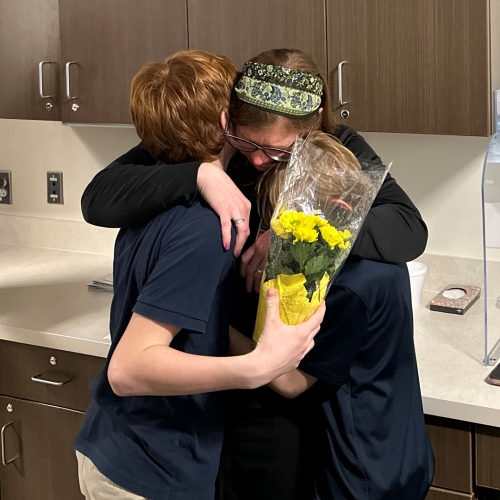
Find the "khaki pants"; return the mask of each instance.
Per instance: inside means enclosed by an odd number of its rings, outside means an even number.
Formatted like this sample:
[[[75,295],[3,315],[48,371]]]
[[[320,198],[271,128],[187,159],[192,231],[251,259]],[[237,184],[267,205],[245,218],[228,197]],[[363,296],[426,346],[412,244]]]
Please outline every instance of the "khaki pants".
[[[147,500],[145,497],[139,496],[124,489],[112,482],[95,467],[91,460],[77,451],[78,468],[80,489],[86,500]]]

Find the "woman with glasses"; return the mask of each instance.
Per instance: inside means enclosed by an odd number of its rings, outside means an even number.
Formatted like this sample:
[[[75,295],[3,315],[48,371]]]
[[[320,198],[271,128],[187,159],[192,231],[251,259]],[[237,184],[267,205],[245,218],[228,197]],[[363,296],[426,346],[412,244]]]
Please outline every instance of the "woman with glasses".
[[[349,127],[335,124],[331,116],[327,86],[316,65],[307,55],[297,50],[279,49],[262,53],[245,65],[232,93],[226,140],[239,151],[231,160],[226,174],[206,163],[197,162],[169,165],[159,163],[139,144],[95,176],[83,195],[82,208],[86,220],[92,224],[109,227],[131,227],[143,224],[172,206],[193,200],[198,190],[219,215],[223,229],[223,244],[227,247],[231,219],[239,231],[234,254],[238,257],[242,249],[241,277],[236,290],[231,324],[248,337],[252,334],[258,296],[253,290],[257,290],[270,242],[269,233],[261,223],[256,204],[256,184],[260,175],[278,161],[286,162],[296,137],[318,129],[335,137],[358,158],[376,162],[382,161],[359,134]],[[231,395],[232,409],[226,449],[222,456],[220,498],[224,500],[312,500],[312,450],[307,448],[318,417],[311,415],[308,391],[298,398],[290,400],[283,398],[266,387],[244,395],[236,392]],[[415,259],[424,251],[427,239],[427,229],[416,207],[389,174],[375,200],[352,250],[352,256],[385,262],[400,263]],[[250,231],[250,238],[243,244]]]

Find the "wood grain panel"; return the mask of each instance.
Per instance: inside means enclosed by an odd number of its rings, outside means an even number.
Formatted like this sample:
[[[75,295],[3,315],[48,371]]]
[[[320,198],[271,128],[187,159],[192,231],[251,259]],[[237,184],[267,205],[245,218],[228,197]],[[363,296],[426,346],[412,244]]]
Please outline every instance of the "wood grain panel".
[[[71,123],[105,123],[126,124],[131,123],[129,112],[129,90],[132,77],[144,63],[161,60],[178,50],[187,48],[187,17],[185,0],[171,0],[167,2],[162,0],[60,0],[60,15],[62,54],[63,63],[76,61],[77,65],[71,67],[70,79],[72,96],[77,96],[76,100],[69,100],[64,96],[63,121]],[[71,110],[74,103],[80,107],[76,113]]]
[[[427,495],[425,500],[474,500],[476,497],[472,493],[470,494],[462,493],[449,490],[432,487]]]
[[[60,54],[58,0],[0,0],[0,118],[57,120],[61,120],[60,95]],[[53,96],[43,100],[39,94],[38,64],[43,61],[51,61],[51,64],[44,66],[44,94]],[[47,112],[45,105],[49,103],[53,105],[52,110]]]
[[[489,136],[491,129],[489,37],[489,0],[406,0],[402,2],[398,0],[327,0],[328,71],[332,90],[334,110],[348,109],[350,113],[348,123],[356,129],[365,131]],[[343,107],[338,104],[337,64],[343,60],[347,61],[344,71],[344,94],[349,103]]]
[[[100,372],[104,365],[106,359],[7,341],[0,341],[0,394],[54,405],[78,410],[85,411],[91,401],[89,386],[92,379]],[[50,379],[58,380],[62,374],[69,382],[59,387],[33,382],[30,377],[43,373]],[[50,365],[50,359],[53,355],[57,360],[56,366]]]
[[[0,427],[12,421],[14,423],[5,430],[5,451],[7,460],[19,454],[13,462],[5,466],[0,466],[0,498],[8,500],[82,500],[83,496],[79,491],[76,456],[72,446],[72,442],[83,422],[83,413],[32,402],[24,401],[13,398],[0,397]],[[11,405],[12,412],[7,411],[7,405]]]
[[[476,483],[481,486],[500,490],[500,428],[496,428],[482,425],[476,425]]]
[[[472,493],[473,489],[472,464],[472,435],[470,423],[430,416],[426,416],[426,428],[435,456],[435,473],[433,481],[433,486],[460,491],[466,493]]]
[[[326,70],[326,25],[324,0],[310,0],[306,2],[298,0],[275,0],[271,2],[267,0],[188,0],[189,36],[189,48],[201,49],[228,56],[240,69],[245,61],[263,51],[278,48],[295,48],[303,50],[313,58],[324,74]]]

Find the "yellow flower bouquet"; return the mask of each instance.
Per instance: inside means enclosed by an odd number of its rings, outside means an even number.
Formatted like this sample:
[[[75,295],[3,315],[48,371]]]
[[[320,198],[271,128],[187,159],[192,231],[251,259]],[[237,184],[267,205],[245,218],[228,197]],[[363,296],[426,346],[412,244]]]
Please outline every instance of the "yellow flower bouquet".
[[[259,185],[259,197],[265,198],[265,203],[261,204],[261,216],[265,206],[269,207],[269,197],[273,210],[270,225],[272,230],[271,245],[261,284],[257,317],[253,337],[257,341],[262,331],[265,315],[267,290],[271,287],[277,289],[280,299],[280,317],[286,324],[297,324],[309,318],[325,297],[332,282],[348,256],[364,220],[388,170],[384,165],[358,161],[349,151],[326,134],[315,132],[306,140],[297,139],[290,160],[285,171],[281,165],[265,174]]]

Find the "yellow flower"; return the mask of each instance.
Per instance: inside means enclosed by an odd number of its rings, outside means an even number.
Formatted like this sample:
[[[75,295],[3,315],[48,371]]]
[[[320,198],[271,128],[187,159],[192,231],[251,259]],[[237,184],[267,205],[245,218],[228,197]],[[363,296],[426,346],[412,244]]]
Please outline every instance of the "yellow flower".
[[[328,221],[321,217],[317,215],[311,215],[310,217],[314,220],[316,227],[320,228],[325,226],[329,225]]]
[[[304,223],[306,216],[303,212],[292,211],[290,210],[285,210],[280,216],[278,220],[280,221],[284,229],[288,232],[293,232],[294,229]]]
[[[287,239],[289,233],[285,228],[283,224],[279,218],[271,221],[271,225],[272,229],[276,235],[285,239]]]
[[[320,218],[313,215],[306,215],[305,213],[291,210],[283,210],[275,220],[271,221],[271,226],[275,234],[285,239],[292,233],[293,233],[300,228],[301,230],[306,229],[313,230],[316,224],[316,219]]]
[[[307,243],[312,243],[316,241],[319,235],[318,231],[309,227],[305,226],[299,226],[292,232],[295,239],[292,244],[294,244],[300,241],[309,242]]]
[[[331,249],[333,249],[337,246],[342,249],[349,248],[350,243],[343,241],[351,237],[351,233],[347,230],[339,232],[336,228],[330,225],[326,225],[328,226],[321,227],[320,230],[322,237],[327,242]]]

